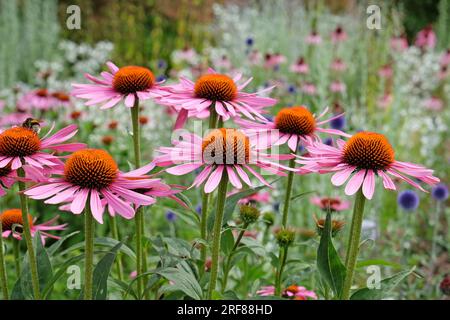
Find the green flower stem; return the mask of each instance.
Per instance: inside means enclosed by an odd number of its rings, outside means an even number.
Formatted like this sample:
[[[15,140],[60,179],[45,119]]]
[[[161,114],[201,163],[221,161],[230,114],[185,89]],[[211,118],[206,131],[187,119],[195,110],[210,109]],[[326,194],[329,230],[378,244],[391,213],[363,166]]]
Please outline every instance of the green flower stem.
[[[208,291],[207,295],[207,299],[211,300],[214,291],[216,287],[218,272],[219,257],[221,240],[221,234],[223,221],[224,209],[228,184],[228,176],[226,172],[223,172],[222,178],[219,185],[218,189],[217,202],[217,207],[215,217],[213,232],[212,254],[212,258],[210,279]]]
[[[12,239],[13,247],[13,252],[15,264],[16,274],[17,277],[20,277],[21,273],[20,251],[20,241],[16,239]]]
[[[279,263],[278,270],[276,274],[275,289],[275,296],[281,296],[281,288],[282,276],[287,259],[288,249],[287,245],[286,247],[281,247],[280,250]]]
[[[115,217],[113,217],[109,215],[110,226],[113,239],[120,241],[120,239],[117,224]],[[118,278],[121,282],[123,279],[123,264],[122,255],[118,252],[116,261],[117,273]]]
[[[287,223],[289,210],[292,191],[294,172],[289,170],[285,197],[283,209],[282,223],[282,227],[286,229]],[[295,168],[295,158],[294,158],[290,160],[289,165],[290,168]]]
[[[27,198],[23,192],[25,191],[26,187],[24,181],[19,181],[19,195],[21,204],[23,228],[23,233],[25,240],[27,248],[29,263],[31,274],[32,285],[34,297],[35,300],[40,300],[40,295],[39,280],[37,264],[34,248],[33,246],[31,233],[30,228],[29,215],[28,202]],[[18,169],[18,174],[21,178],[25,177],[25,173],[22,167]]]
[[[144,287],[144,277],[138,277],[144,273],[146,268],[146,264],[143,245],[144,224],[143,207],[141,206],[136,210],[135,221],[136,247],[136,258],[137,284],[138,294],[142,294]],[[135,159],[135,167],[138,168],[141,166],[141,149],[139,117],[139,100],[136,95],[134,105],[131,109],[132,126],[133,134],[134,153]]]
[[[235,242],[233,247],[228,256],[225,263],[224,270],[224,274],[222,280],[222,294],[226,289],[229,273],[232,267],[231,264],[232,259],[236,250],[240,243],[245,232],[248,227],[249,223],[245,223],[242,228]]]
[[[354,273],[356,267],[357,259],[359,251],[359,247],[362,225],[364,209],[365,202],[365,198],[362,191],[362,188],[360,188],[356,195],[354,206],[351,226],[348,243],[347,249],[346,262],[346,267],[347,271],[343,286],[342,299],[347,301],[350,297],[350,294]]]
[[[8,284],[7,279],[6,268],[4,259],[3,242],[2,231],[3,233],[2,227],[2,223],[0,220],[0,284],[2,288],[3,299],[5,300],[9,300]]]
[[[208,212],[209,198],[209,194],[203,192],[202,196],[201,219],[201,239],[207,242],[207,224]],[[211,108],[209,122],[209,129],[213,129],[216,128],[218,115],[213,105]],[[202,244],[201,249],[201,256],[200,260],[201,264],[200,269],[200,274],[203,274],[204,270],[204,266],[206,259],[207,252],[206,251],[206,246]]]
[[[85,219],[85,277],[84,296],[84,300],[92,300],[93,296],[93,271],[94,237],[94,220],[90,210],[90,206],[86,205],[84,213]]]

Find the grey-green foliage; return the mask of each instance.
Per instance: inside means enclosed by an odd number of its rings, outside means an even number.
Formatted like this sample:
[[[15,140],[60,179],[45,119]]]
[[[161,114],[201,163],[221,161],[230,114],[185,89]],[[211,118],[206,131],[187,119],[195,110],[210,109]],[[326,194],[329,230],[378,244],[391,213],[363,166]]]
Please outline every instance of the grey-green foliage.
[[[439,44],[439,48],[443,49],[447,48],[450,44],[450,38],[448,32],[450,28],[450,17],[449,19],[450,11],[450,5],[449,0],[440,0],[439,7],[439,17],[437,23],[437,32]]]
[[[59,27],[58,18],[58,9],[57,0],[0,0],[0,37],[1,41],[0,50],[0,88],[8,87],[18,81],[32,82],[36,71],[34,65],[35,61],[41,59],[49,60],[56,51]]]

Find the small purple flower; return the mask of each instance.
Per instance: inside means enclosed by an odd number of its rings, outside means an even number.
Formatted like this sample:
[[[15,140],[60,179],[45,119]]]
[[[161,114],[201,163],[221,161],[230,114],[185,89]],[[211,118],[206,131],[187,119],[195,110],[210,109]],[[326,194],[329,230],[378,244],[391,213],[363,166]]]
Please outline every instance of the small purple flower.
[[[323,143],[326,145],[331,146],[333,145],[333,141],[331,137],[329,137],[325,139],[324,138]]]
[[[289,93],[292,94],[296,93],[297,90],[295,86],[293,85],[289,85],[288,90]]]
[[[156,82],[160,82],[166,80],[166,76],[164,75],[159,75],[156,80],[158,81]]]
[[[280,203],[279,202],[275,202],[273,205],[273,208],[275,212],[279,212],[280,207]]]
[[[449,194],[449,192],[448,187],[444,184],[439,184],[435,186],[434,186],[431,193],[434,199],[438,201],[444,201],[448,198]]]
[[[157,68],[160,69],[166,69],[167,65],[167,62],[163,59],[159,59],[157,64]]]
[[[412,211],[418,208],[420,200],[419,197],[414,191],[410,190],[407,190],[400,192],[398,196],[397,201],[400,207],[407,211]]]
[[[202,210],[202,206],[201,204],[197,205],[196,210],[196,212],[199,214],[197,215],[201,215]]]
[[[170,222],[175,222],[177,218],[176,212],[175,214],[173,211],[167,211],[166,214],[166,219]]]
[[[341,117],[334,119],[330,121],[330,127],[333,129],[339,130],[343,130],[345,126],[346,123],[345,118],[346,117],[342,116]]]
[[[246,45],[250,47],[253,46],[254,42],[254,39],[252,37],[248,37],[246,40]]]

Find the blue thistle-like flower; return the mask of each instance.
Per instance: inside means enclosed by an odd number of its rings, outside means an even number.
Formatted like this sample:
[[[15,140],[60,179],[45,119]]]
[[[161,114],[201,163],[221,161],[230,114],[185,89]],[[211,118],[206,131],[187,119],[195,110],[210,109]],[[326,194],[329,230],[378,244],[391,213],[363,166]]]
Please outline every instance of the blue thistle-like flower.
[[[435,186],[432,189],[431,193],[433,198],[438,201],[445,201],[449,196],[449,192],[448,187],[444,184],[439,184]]]
[[[175,213],[172,211],[167,211],[165,217],[166,215],[166,219],[170,222],[172,222],[176,221],[177,217],[176,213]]]
[[[398,203],[401,208],[407,211],[412,211],[418,208],[420,200],[419,197],[414,191],[410,190],[406,190],[399,193],[397,200]]]
[[[330,122],[330,127],[337,130],[343,130],[343,127],[344,129],[346,123],[345,118],[346,117],[342,116],[341,117],[334,119],[331,121]]]

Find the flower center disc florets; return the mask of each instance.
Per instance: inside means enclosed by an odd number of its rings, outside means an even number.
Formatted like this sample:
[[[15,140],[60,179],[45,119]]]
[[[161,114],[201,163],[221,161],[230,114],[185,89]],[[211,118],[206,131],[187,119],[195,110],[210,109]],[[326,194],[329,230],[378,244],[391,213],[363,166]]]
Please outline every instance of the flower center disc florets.
[[[21,210],[17,209],[9,209],[11,210],[7,210],[0,214],[0,221],[2,225],[2,230],[4,231],[8,231],[13,230],[13,226],[16,224],[19,225],[23,225],[22,213]],[[32,226],[32,222],[33,220],[31,215],[28,215],[28,216],[30,227]],[[22,231],[17,229],[16,227],[15,231],[21,232]]]
[[[208,164],[244,164],[249,163],[250,155],[250,142],[248,137],[244,134],[236,129],[229,129],[221,128],[213,130],[213,131],[203,139],[202,148],[203,160]]]
[[[236,98],[238,90],[236,85],[234,81],[229,77],[225,75],[219,74],[208,74],[200,77],[195,84],[194,91],[196,97],[207,99],[213,101],[230,101]]]
[[[343,149],[344,154],[343,159],[346,163],[355,166],[359,169],[384,170],[395,161],[394,158],[394,150],[385,136],[381,134],[370,132],[359,132],[350,138]]]
[[[321,203],[324,207],[329,208],[333,207],[334,205],[338,205],[342,202],[338,199],[334,198],[323,198],[322,200],[321,198]]]
[[[47,97],[48,95],[48,90],[44,88],[43,89],[39,89],[35,91],[35,94],[40,97]]]
[[[296,107],[284,108],[280,110],[275,118],[275,124],[277,129],[278,129],[283,133],[293,134],[300,135],[308,135],[314,132],[316,123],[313,114],[306,108],[302,106],[294,106]]]
[[[66,163],[64,172],[66,181],[67,181],[73,184],[84,188],[100,190],[109,186],[114,182],[118,175],[118,168],[116,163],[110,155],[106,151],[94,149],[84,149],[86,150],[81,150],[74,153],[70,156]]]
[[[147,89],[152,87],[155,82],[155,78],[152,72],[148,69],[144,67],[136,66],[127,66],[119,69],[114,76],[113,81],[113,88],[120,93],[125,94],[135,93],[139,91],[143,91]]]
[[[30,129],[22,127],[15,127],[10,129],[9,129],[0,134],[0,155],[12,157],[20,157],[29,156],[34,154],[40,150],[41,145],[41,141],[39,137],[36,132]]]

